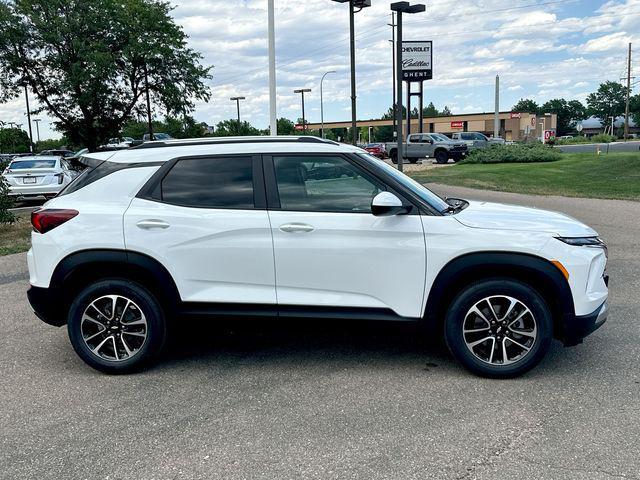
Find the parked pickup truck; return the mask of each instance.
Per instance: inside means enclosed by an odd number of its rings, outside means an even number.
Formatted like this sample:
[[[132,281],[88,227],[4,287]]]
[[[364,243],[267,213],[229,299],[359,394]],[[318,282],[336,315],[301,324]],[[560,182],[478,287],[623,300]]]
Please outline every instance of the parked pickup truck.
[[[410,163],[415,163],[422,158],[435,158],[436,162],[440,164],[446,164],[450,158],[456,162],[466,157],[468,153],[468,146],[463,142],[457,142],[450,139],[444,135],[437,133],[422,133],[408,135],[405,151],[404,158],[408,159]],[[388,143],[385,148],[393,162],[397,164],[398,154],[397,143]]]

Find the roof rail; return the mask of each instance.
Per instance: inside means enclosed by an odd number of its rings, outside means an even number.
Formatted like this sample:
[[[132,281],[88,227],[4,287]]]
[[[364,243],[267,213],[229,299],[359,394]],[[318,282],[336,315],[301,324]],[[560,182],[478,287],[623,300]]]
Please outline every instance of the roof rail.
[[[179,140],[166,140],[146,142],[129,149],[140,149],[159,148],[189,146],[227,144],[260,143],[315,143],[322,144],[339,145],[339,143],[313,136],[260,136],[258,137],[255,136],[251,137],[209,137]]]

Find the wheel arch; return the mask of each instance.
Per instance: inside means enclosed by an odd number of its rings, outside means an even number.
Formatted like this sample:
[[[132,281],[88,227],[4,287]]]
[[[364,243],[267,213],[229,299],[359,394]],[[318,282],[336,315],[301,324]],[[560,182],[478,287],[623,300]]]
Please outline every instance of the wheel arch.
[[[180,302],[180,295],[176,285],[170,273],[159,261],[147,255],[137,252],[121,250],[97,249],[76,252],[64,258],[57,266],[52,276],[50,287],[62,295],[63,308],[65,315],[74,298],[88,283],[107,278],[120,278],[129,279],[138,283],[150,290],[167,311],[174,311]]]
[[[566,279],[556,266],[544,258],[529,254],[504,252],[481,252],[462,255],[452,260],[444,266],[438,274],[430,290],[425,307],[425,319],[437,325],[442,323],[447,308],[462,289],[479,280],[491,278],[508,278],[525,283],[536,289],[549,305],[554,321],[554,335],[561,337],[564,319],[575,315],[574,305],[570,287]]]

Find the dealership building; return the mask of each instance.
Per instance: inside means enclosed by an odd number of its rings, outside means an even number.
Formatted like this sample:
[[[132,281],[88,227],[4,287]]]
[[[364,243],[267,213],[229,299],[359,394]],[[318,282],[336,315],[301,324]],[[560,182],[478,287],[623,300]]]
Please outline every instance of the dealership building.
[[[509,140],[525,140],[529,138],[541,138],[544,131],[550,130],[555,131],[557,127],[557,114],[538,115],[522,112],[509,112],[499,112],[500,132],[500,137]],[[423,122],[423,131],[427,132],[449,134],[457,132],[480,132],[489,137],[493,135],[495,113],[479,113],[433,117],[424,117]],[[368,120],[356,122],[358,128],[393,126],[393,120]],[[341,122],[324,122],[324,129],[351,128],[351,121]],[[419,131],[419,119],[411,119],[411,134]],[[321,129],[321,123],[310,123],[307,128],[317,130]],[[402,128],[407,132],[405,119]]]

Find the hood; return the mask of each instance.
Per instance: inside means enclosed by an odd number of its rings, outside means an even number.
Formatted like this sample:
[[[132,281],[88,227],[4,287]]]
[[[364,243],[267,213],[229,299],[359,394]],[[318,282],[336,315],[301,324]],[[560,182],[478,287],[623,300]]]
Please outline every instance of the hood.
[[[576,237],[597,236],[597,232],[588,226],[565,214],[533,208],[504,204],[472,201],[467,208],[455,215],[456,219],[465,226],[474,228],[539,232],[544,232],[561,236]]]

